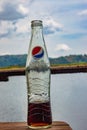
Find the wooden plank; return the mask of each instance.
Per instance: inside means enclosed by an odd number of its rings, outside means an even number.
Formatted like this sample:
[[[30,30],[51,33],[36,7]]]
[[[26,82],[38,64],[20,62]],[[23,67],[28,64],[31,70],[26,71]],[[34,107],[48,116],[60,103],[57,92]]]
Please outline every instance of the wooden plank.
[[[66,73],[64,74],[69,73],[74,73],[85,72],[83,73],[87,72],[87,66],[70,66],[66,67],[53,67],[49,68],[51,69],[51,74],[63,74]],[[25,75],[25,68],[14,68],[10,69],[0,69],[0,81],[8,81],[8,76],[18,76]]]
[[[51,67],[51,74],[59,74],[70,73],[74,73],[85,72],[83,73],[87,72],[87,66],[86,65],[84,66],[69,66],[65,67],[67,66],[59,67]]]
[[[26,122],[1,122],[0,125],[0,130],[29,130],[29,129]],[[70,126],[65,122],[58,121],[54,121],[56,122],[53,122],[51,129],[50,127],[49,130],[72,130]]]

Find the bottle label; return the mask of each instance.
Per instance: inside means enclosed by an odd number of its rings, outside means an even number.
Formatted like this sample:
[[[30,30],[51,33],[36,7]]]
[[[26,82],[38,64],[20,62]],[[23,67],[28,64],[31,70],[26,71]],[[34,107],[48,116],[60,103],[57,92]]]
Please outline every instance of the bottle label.
[[[44,55],[44,51],[42,47],[41,46],[37,46],[33,48],[32,51],[32,55],[34,59],[41,59]]]

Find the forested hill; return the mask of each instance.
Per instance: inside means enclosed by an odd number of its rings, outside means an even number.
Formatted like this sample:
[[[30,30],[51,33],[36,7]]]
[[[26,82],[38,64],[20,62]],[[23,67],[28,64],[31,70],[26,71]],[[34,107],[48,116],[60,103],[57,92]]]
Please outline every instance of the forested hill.
[[[27,55],[25,54],[21,55],[8,55],[0,56],[0,68],[4,67],[8,67],[15,66],[24,67],[26,63],[26,59]],[[68,56],[63,56],[56,58],[49,58],[50,60],[51,65],[63,64],[67,64],[80,63],[87,63],[87,55],[70,55]]]
[[[51,65],[52,64],[72,64],[77,63],[75,64],[80,63],[87,63],[87,55],[86,54],[84,55],[75,55],[63,56],[56,58],[50,58]]]

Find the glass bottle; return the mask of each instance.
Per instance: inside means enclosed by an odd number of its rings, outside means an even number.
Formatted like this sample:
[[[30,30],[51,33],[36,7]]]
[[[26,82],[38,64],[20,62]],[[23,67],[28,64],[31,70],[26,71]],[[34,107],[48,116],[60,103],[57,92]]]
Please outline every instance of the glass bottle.
[[[43,35],[43,28],[42,21],[38,20],[35,20],[31,22],[31,26],[32,30],[29,48],[26,65],[26,75],[27,81],[28,99],[28,112],[27,121],[29,128],[35,129],[42,128],[46,128],[51,127],[52,121],[51,109],[50,98],[50,75],[51,77],[50,70],[50,65],[47,52]]]

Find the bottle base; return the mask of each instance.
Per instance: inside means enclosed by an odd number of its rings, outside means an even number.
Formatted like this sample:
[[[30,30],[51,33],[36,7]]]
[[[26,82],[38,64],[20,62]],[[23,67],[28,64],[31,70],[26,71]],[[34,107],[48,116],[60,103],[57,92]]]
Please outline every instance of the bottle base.
[[[45,129],[53,127],[52,126],[52,124],[48,125],[43,125],[45,126],[39,125],[40,126],[36,125],[28,125],[28,128],[33,129]]]

